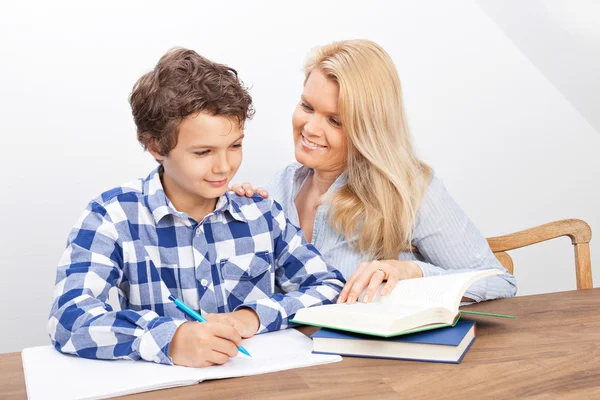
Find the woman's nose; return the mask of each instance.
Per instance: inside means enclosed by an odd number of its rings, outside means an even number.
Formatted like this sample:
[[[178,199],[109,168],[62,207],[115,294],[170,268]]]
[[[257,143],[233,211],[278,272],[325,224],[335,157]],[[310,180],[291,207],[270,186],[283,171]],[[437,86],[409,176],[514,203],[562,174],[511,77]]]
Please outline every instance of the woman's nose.
[[[304,127],[304,131],[309,135],[314,136],[320,136],[321,128],[320,130],[319,123],[319,117],[316,115],[312,115]]]

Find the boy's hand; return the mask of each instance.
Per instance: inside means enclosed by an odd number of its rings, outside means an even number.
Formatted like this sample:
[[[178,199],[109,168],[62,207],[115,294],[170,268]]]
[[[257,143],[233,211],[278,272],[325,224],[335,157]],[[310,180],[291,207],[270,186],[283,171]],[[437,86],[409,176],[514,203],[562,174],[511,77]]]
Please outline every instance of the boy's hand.
[[[206,315],[207,321],[229,325],[236,329],[243,338],[249,338],[256,334],[260,326],[260,321],[258,316],[251,308],[244,308],[230,313],[214,314],[210,314]]]
[[[242,339],[237,330],[229,325],[212,322],[206,322],[202,323],[194,322],[186,322],[177,329],[170,344],[169,354],[174,364],[191,367],[202,367],[226,363],[230,357],[235,357],[238,353],[237,347],[241,344]]]

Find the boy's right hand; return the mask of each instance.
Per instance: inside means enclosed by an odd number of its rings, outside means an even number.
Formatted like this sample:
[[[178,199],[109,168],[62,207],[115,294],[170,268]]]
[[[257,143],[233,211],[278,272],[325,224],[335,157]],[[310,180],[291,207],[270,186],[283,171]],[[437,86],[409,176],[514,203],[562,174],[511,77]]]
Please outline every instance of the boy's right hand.
[[[169,354],[174,364],[191,367],[202,367],[225,363],[232,357],[237,356],[238,352],[237,346],[241,345],[242,338],[235,328],[231,326],[219,323],[211,322],[186,322],[177,329],[170,344]]]
[[[265,189],[261,188],[253,188],[249,182],[245,182],[242,184],[234,184],[228,189],[234,192],[240,196],[245,196],[250,198],[256,193],[264,198],[268,198],[268,193]]]

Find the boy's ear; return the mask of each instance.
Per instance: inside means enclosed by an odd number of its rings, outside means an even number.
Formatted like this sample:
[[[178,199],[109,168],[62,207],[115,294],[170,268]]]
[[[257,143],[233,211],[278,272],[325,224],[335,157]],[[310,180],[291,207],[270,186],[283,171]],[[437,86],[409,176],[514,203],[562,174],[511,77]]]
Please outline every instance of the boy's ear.
[[[155,141],[150,141],[146,146],[147,149],[150,154],[154,157],[156,161],[160,163],[164,160],[165,156],[160,154],[159,149]]]

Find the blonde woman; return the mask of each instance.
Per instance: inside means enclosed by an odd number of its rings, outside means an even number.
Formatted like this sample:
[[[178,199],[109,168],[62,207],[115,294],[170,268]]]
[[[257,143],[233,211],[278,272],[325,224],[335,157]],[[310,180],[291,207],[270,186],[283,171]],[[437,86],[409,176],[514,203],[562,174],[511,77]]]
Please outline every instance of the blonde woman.
[[[251,196],[256,192],[264,197],[270,196],[280,203],[291,222],[301,227],[306,237],[322,254],[328,263],[342,272],[347,282],[337,302],[354,303],[362,291],[367,288],[363,301],[369,301],[381,283],[387,281],[382,290],[381,295],[389,293],[399,280],[491,268],[501,270],[503,274],[480,280],[467,290],[464,301],[480,301],[514,296],[516,292],[515,278],[506,271],[494,256],[486,241],[448,193],[429,167],[418,159],[412,145],[403,110],[400,80],[392,60],[380,46],[368,40],[353,40],[332,43],[314,50],[306,61],[304,88],[292,117],[296,162],[280,171],[266,189],[254,188],[248,183],[231,187],[237,194]],[[419,249],[418,253],[410,251],[411,245]]]

